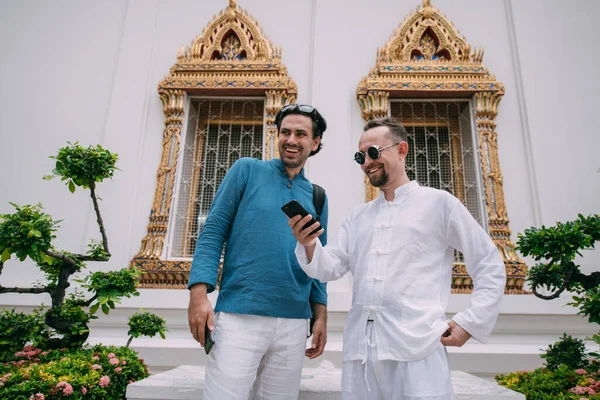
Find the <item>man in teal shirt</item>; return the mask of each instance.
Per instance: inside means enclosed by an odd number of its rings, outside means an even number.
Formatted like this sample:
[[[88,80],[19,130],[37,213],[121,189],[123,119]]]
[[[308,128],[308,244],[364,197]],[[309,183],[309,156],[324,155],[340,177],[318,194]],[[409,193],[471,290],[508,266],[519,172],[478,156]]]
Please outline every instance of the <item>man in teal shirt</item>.
[[[288,219],[280,208],[294,198],[314,216],[313,185],[305,177],[303,168],[308,158],[320,151],[322,137],[327,122],[313,106],[293,104],[282,108],[276,117],[280,158],[266,161],[246,157],[235,162],[223,180],[216,194],[206,222],[197,242],[189,278],[190,300],[188,315],[192,335],[204,347],[205,325],[211,330],[215,343],[208,357],[203,398],[210,400],[247,399],[251,394],[253,399],[297,399],[304,355],[312,359],[322,354],[326,341],[326,289],[324,284],[307,276],[300,267],[294,252],[296,241],[287,224]],[[222,249],[227,243],[218,299],[214,311],[206,294],[215,290]],[[320,218],[321,240],[325,246],[328,211],[326,198]],[[311,349],[305,349],[310,317],[315,316]]]

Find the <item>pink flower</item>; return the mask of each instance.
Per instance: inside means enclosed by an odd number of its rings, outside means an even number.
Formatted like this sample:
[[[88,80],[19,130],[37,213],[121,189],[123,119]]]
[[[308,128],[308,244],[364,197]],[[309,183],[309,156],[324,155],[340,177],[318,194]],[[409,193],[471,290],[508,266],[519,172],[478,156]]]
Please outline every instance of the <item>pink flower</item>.
[[[24,352],[28,352],[34,350],[34,347],[30,345],[26,346],[23,349]]]
[[[595,390],[591,388],[587,387],[577,386],[568,390],[571,392],[577,394],[596,394]]]
[[[68,358],[64,357],[59,360],[61,361],[66,361],[67,359]]]
[[[35,395],[31,395],[29,399],[30,400],[44,400],[45,398],[44,394],[40,393],[36,393]]]
[[[91,366],[91,369],[96,370],[101,370],[102,368],[102,366],[97,364],[95,364]]]
[[[14,354],[15,357],[26,357],[27,355],[27,353],[23,351],[19,351]]]
[[[581,375],[586,375],[587,373],[587,371],[583,369],[578,369],[574,371],[576,374]]]
[[[49,351],[45,351],[40,353],[41,356],[45,356],[49,354]]]
[[[84,396],[87,392],[87,388],[86,387],[82,387],[81,390],[81,391]]]
[[[133,380],[129,380],[128,383],[131,384],[135,382]]]
[[[122,365],[126,365],[127,363],[124,359],[122,362]]]
[[[93,357],[92,358],[93,361],[98,361],[99,359],[99,357],[97,356],[95,356]]]
[[[60,389],[62,388],[63,394],[67,396],[71,395],[73,392],[73,387],[68,382],[64,381],[61,381],[55,386]]]
[[[107,358],[114,358],[117,356],[113,353],[109,353],[107,356],[109,357]]]
[[[102,387],[108,387],[110,383],[110,379],[109,377],[105,375],[100,378],[99,386]]]
[[[122,368],[120,367],[115,368],[114,370],[117,374],[121,374],[122,372]]]
[[[116,358],[112,358],[108,360],[111,365],[116,365],[120,364],[120,361]]]

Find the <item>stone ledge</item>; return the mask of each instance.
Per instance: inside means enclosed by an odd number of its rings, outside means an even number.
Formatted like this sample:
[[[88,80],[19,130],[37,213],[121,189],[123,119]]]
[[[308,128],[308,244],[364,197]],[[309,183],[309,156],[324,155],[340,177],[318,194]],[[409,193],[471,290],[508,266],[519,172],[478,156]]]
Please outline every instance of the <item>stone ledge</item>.
[[[203,399],[204,367],[200,366],[182,365],[174,369],[151,376],[143,380],[129,385],[127,389],[127,400],[196,400]],[[334,367],[331,363],[324,361],[319,368],[304,368],[302,377],[299,400],[336,400],[341,399],[341,370]],[[526,400],[524,395],[510,390],[493,383],[461,371],[452,371],[452,379],[456,400]]]

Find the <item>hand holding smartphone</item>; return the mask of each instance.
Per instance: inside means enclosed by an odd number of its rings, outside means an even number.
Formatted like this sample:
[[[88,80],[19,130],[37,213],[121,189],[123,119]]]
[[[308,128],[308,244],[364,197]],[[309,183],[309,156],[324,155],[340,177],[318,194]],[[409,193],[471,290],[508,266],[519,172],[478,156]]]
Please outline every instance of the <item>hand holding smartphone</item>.
[[[292,200],[280,208],[290,219],[300,214],[302,218],[310,214],[300,203],[295,200]],[[303,230],[314,224],[317,221],[313,218],[303,226]],[[310,233],[311,235],[319,231],[321,228],[320,226],[314,230]]]

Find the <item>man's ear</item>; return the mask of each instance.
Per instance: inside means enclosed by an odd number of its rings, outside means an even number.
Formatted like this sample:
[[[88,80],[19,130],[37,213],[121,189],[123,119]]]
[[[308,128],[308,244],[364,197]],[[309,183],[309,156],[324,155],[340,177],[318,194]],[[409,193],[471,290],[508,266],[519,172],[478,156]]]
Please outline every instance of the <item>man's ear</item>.
[[[311,148],[312,151],[316,151],[321,141],[321,137],[319,135],[317,138],[313,139],[313,144]]]
[[[398,154],[403,158],[407,156],[408,152],[408,143],[405,141],[403,141],[398,144]]]

